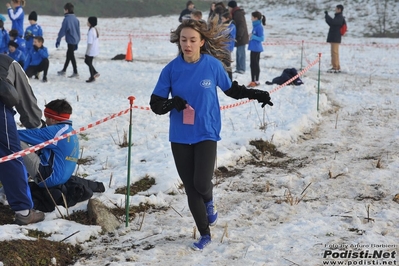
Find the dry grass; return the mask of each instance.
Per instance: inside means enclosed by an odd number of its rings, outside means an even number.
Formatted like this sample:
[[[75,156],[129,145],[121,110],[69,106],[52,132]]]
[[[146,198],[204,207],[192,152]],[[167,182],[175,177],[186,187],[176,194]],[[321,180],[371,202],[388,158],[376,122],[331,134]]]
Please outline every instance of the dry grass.
[[[130,195],[132,196],[138,193],[139,192],[145,191],[152,187],[155,183],[155,179],[147,175],[140,180],[130,185]],[[126,194],[127,192],[127,188],[125,185],[124,187],[118,188],[115,191],[115,193],[120,194]]]

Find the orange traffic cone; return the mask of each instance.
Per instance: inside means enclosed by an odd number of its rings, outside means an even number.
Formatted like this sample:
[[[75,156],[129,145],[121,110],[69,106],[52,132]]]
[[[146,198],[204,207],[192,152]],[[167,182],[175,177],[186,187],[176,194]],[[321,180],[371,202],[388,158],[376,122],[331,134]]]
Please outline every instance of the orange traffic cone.
[[[132,41],[130,36],[130,40],[127,47],[127,51],[126,53],[125,60],[131,62],[133,61],[132,46]]]

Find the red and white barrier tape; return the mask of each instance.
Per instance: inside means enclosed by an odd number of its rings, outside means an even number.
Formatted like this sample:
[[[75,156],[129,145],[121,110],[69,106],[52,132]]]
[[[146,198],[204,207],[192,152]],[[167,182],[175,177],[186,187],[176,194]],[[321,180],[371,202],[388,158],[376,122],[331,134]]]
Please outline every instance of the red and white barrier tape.
[[[0,163],[8,161],[27,155],[31,153],[39,150],[53,143],[66,138],[84,131],[114,118],[120,116],[129,112],[130,108],[102,119],[90,124],[85,127],[82,127],[60,136],[44,142],[23,150],[4,157],[0,158]],[[303,74],[320,60],[319,56],[315,61],[310,64],[295,76],[283,84],[277,87],[269,92],[271,94],[285,86],[290,83]],[[224,110],[233,108],[250,102],[253,100],[247,100],[227,105],[221,106],[219,110]],[[150,107],[144,106],[132,106],[132,108],[137,109],[146,110],[150,110]]]
[[[53,143],[66,138],[84,131],[98,125],[114,118],[120,116],[129,112],[130,108],[128,109],[112,115],[103,119],[97,121],[86,126],[87,127],[82,127],[78,129],[52,139],[36,145],[21,151],[0,158],[0,163],[12,160],[39,150]]]

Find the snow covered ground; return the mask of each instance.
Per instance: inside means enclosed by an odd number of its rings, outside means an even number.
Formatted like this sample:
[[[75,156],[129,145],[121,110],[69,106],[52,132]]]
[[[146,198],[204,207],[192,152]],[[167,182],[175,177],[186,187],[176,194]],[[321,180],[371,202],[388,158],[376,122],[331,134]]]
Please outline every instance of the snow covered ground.
[[[41,107],[55,98],[65,98],[72,104],[74,127],[79,128],[129,108],[128,96],[136,97],[133,110],[132,160],[131,184],[147,175],[156,179],[156,184],[147,191],[131,197],[132,206],[144,202],[167,209],[148,211],[140,231],[140,219],[136,219],[126,228],[124,224],[113,234],[101,235],[99,226],[87,226],[61,219],[57,211],[47,214],[44,222],[27,226],[1,225],[0,240],[27,239],[26,228],[35,229],[52,234],[48,239],[58,241],[78,231],[68,242],[81,244],[91,257],[79,260],[75,265],[323,265],[323,255],[332,262],[344,261],[348,265],[366,265],[375,261],[381,265],[396,265],[397,260],[393,251],[399,252],[398,204],[392,200],[399,191],[397,176],[399,171],[398,84],[399,63],[398,39],[363,39],[364,24],[353,20],[340,48],[343,74],[326,74],[330,60],[330,47],[325,42],[328,27],[321,12],[311,20],[292,15],[294,8],[268,10],[260,9],[268,18],[266,46],[261,56],[261,89],[269,91],[276,87],[263,84],[280,75],[284,68],[305,67],[322,53],[319,107],[317,112],[318,64],[305,73],[302,86],[281,88],[270,95],[275,106],[263,109],[256,103],[252,102],[222,111],[223,122],[222,139],[218,145],[217,167],[223,166],[238,174],[220,179],[214,191],[219,217],[218,223],[212,230],[213,243],[202,252],[194,252],[189,247],[193,241],[194,222],[187,206],[186,196],[177,189],[180,182],[175,168],[168,141],[168,116],[158,116],[147,110],[149,99],[161,69],[177,54],[177,47],[168,41],[168,31],[177,27],[177,16],[141,18],[99,19],[101,55],[93,61],[101,76],[96,82],[87,85],[88,69],[83,61],[86,44],[86,18],[80,18],[83,37],[77,52],[79,80],[56,76],[65,60],[66,46],[64,39],[59,49],[54,48],[55,39],[63,17],[40,16],[38,21],[44,29],[45,44],[51,54],[48,84],[32,79],[31,84]],[[95,159],[91,165],[80,165],[77,173],[93,180],[104,182],[107,188],[105,193],[93,195],[109,206],[117,205],[124,206],[124,195],[114,194],[116,188],[126,186],[127,168],[127,149],[118,146],[129,126],[129,113],[83,132],[80,136],[83,158],[91,157]],[[248,143],[258,139],[269,140],[288,157],[280,158],[266,156],[255,165],[245,163],[253,158],[255,148]],[[133,38],[133,63],[110,60],[114,55],[125,53],[130,34]],[[250,82],[249,51],[245,75],[233,75],[241,85]],[[237,102],[220,92],[220,101],[223,106]],[[374,252],[389,252],[389,258],[374,258]],[[68,211],[85,210],[87,202],[82,202]],[[250,13],[256,9],[247,6],[247,23],[250,30]],[[352,258],[343,258],[346,251],[351,252]],[[302,40],[305,54],[301,63]],[[6,20],[5,27],[10,29],[10,23]],[[361,259],[361,251],[368,255]],[[356,17],[352,9],[350,15]]]

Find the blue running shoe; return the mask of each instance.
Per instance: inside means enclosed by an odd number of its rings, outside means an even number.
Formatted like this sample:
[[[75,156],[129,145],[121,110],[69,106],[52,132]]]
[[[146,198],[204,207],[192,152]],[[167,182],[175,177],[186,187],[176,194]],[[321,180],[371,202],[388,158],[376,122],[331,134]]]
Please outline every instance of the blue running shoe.
[[[211,236],[209,235],[202,235],[198,241],[198,242],[193,243],[193,245],[191,247],[193,250],[200,251],[204,249],[205,247],[211,243]]]
[[[210,226],[212,226],[216,224],[217,223],[218,215],[216,208],[213,202],[213,200],[209,201],[210,202],[205,203],[207,214],[208,221]]]

